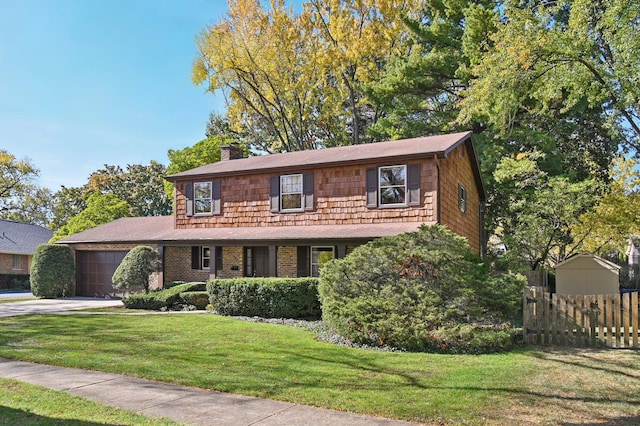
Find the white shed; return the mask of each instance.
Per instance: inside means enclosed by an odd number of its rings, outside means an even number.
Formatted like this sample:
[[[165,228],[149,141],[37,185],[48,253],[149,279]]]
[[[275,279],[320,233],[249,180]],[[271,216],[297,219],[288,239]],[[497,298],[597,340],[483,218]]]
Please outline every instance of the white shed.
[[[556,293],[561,294],[582,295],[605,294],[615,294],[619,293],[619,274],[620,266],[600,257],[587,253],[581,253],[570,257],[556,266]]]

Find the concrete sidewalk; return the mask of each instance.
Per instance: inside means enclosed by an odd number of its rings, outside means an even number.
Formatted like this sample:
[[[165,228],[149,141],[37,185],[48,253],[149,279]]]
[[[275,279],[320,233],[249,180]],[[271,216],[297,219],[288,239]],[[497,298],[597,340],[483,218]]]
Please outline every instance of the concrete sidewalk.
[[[413,423],[384,419],[288,403],[167,384],[120,375],[22,362],[0,358],[0,377],[9,378],[66,392],[106,404],[131,410],[149,417],[166,417],[178,422],[195,425],[238,426],[311,425],[326,426],[409,426]]]

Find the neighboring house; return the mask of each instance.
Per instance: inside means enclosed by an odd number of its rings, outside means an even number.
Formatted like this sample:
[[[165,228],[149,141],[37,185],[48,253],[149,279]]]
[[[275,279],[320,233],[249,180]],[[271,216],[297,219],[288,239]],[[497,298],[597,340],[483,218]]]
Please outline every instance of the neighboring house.
[[[485,193],[470,132],[455,134],[244,158],[236,145],[222,147],[222,161],[166,177],[175,186],[174,215],[167,217],[125,218],[60,240],[75,249],[78,274],[77,293],[82,296],[111,293],[111,275],[128,250],[139,244],[151,245],[162,254],[163,268],[158,278],[159,283],[192,280],[203,281],[211,277],[274,276],[283,277],[316,276],[322,263],[333,257],[342,257],[359,245],[378,237],[395,235],[416,230],[422,224],[442,224],[466,238],[477,253],[484,247],[482,224]]]
[[[609,261],[589,253],[581,253],[572,256],[555,267],[556,273],[556,294],[581,295],[608,294],[615,294],[619,293],[619,274],[620,266]]]
[[[41,226],[22,223],[5,220],[0,220],[0,289],[13,287],[12,283],[16,278],[22,281],[26,280],[30,273],[31,261],[37,247],[41,244],[47,243],[53,235],[53,232],[48,229]]]

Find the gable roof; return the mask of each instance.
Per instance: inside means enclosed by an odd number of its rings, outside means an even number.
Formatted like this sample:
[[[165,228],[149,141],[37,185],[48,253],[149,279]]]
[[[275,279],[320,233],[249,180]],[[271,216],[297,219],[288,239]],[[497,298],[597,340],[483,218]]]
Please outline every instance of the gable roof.
[[[60,244],[109,243],[140,244],[149,243],[160,243],[169,244],[173,243],[224,242],[235,244],[241,244],[245,242],[263,243],[274,242],[281,244],[285,241],[294,242],[314,240],[367,240],[379,237],[396,235],[417,230],[422,223],[414,222],[370,224],[296,226],[294,230],[289,226],[193,228],[195,229],[174,229],[174,216],[161,216],[157,217],[125,217],[83,232],[66,237],[57,242]]]
[[[458,133],[356,145],[255,156],[233,160],[221,161],[164,177],[173,183],[179,180],[210,176],[221,176],[254,173],[265,173],[287,169],[296,169],[315,168],[360,163],[369,163],[381,160],[395,161],[435,157],[445,158],[456,148],[461,144],[465,144],[470,155],[475,180],[482,200],[487,199],[480,172],[476,151],[471,139],[471,132],[462,132]]]
[[[605,268],[613,271],[617,271],[621,269],[621,266],[617,265],[614,263],[605,259],[587,252],[582,252],[573,255],[563,261],[555,266],[555,269],[562,268],[569,264],[577,259],[591,259],[597,264]]]
[[[41,244],[47,243],[53,235],[52,231],[41,226],[5,220],[0,220],[0,253],[12,254],[29,255],[34,254],[37,247]]]

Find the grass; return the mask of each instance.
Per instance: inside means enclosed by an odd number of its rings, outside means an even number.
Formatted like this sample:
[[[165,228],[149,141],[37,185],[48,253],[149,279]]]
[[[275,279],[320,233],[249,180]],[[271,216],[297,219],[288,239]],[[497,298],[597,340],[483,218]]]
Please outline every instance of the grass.
[[[0,378],[0,424],[7,425],[31,425],[35,424],[65,426],[96,425],[112,424],[125,425],[179,425],[171,420],[157,418],[151,419],[128,410],[119,409],[95,402],[63,392],[48,389],[13,380]]]
[[[28,296],[26,297],[4,298],[0,298],[0,304],[3,303],[10,303],[23,301],[34,300],[37,298]]]
[[[640,395],[638,391],[640,352],[627,350],[607,351],[553,350],[543,351],[527,348],[511,353],[476,356],[380,352],[341,347],[317,341],[310,331],[284,326],[244,322],[208,314],[183,315],[170,314],[142,316],[110,315],[27,316],[0,319],[0,357],[125,374],[179,384],[361,413],[428,423],[453,424],[556,424],[579,423],[638,424],[640,420]]]

